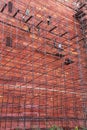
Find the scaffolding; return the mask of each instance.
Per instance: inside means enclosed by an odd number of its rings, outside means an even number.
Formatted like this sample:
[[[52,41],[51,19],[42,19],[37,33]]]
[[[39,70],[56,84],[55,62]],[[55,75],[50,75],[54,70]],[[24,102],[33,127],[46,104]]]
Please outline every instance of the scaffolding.
[[[87,29],[87,1],[77,1],[80,2],[79,7],[73,7],[73,0],[71,0],[68,2],[57,0],[50,0],[46,1],[40,0],[41,1],[35,0],[10,0],[1,0],[0,3],[0,130],[16,130],[18,127],[21,130],[29,130],[39,128],[46,130],[55,125],[59,126],[65,130],[69,130],[74,128],[76,125],[80,128],[87,127],[87,71],[86,73],[87,67]]]

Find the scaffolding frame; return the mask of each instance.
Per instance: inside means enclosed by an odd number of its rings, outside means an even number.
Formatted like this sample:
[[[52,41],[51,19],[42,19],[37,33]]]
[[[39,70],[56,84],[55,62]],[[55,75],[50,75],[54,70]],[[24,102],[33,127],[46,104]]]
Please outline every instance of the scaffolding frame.
[[[54,125],[61,127],[65,130],[72,129],[76,126],[81,127],[87,127],[87,74],[86,70],[87,66],[87,61],[86,57],[87,51],[87,34],[85,33],[87,30],[86,26],[87,22],[87,13],[86,9],[84,9],[87,5],[86,1],[82,2],[82,5],[76,10],[72,5],[73,0],[66,4],[59,1],[51,0],[44,2],[36,0],[36,1],[32,0],[27,3],[22,0],[17,1],[17,0],[12,1],[13,5],[12,12],[8,12],[8,1],[0,0],[0,34],[1,32],[0,39],[0,94],[0,126],[1,130],[13,130],[17,128],[25,129],[27,130],[37,128],[48,129]],[[10,37],[13,46],[6,46],[6,37]],[[28,15],[26,15],[27,8],[30,11]],[[85,25],[83,17],[85,17]],[[78,12],[82,12],[81,14]],[[60,48],[59,43],[61,46]],[[55,13],[58,12],[58,14]]]

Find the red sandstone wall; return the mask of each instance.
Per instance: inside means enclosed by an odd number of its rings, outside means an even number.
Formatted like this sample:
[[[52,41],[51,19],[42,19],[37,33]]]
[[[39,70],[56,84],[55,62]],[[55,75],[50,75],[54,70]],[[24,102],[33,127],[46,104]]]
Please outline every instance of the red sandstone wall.
[[[48,27],[46,23],[42,23],[42,29],[47,28],[46,32],[41,30],[40,35],[33,27],[32,30],[35,34],[30,33],[30,34],[22,31],[13,27],[8,26],[4,23],[0,23],[1,28],[0,33],[1,33],[0,38],[1,55],[0,78],[0,94],[2,95],[0,98],[0,103],[1,107],[0,111],[1,117],[18,117],[25,116],[37,118],[42,118],[42,121],[33,122],[32,123],[30,119],[24,123],[24,120],[22,121],[13,120],[12,122],[4,119],[0,124],[1,130],[4,130],[6,126],[6,130],[11,130],[18,126],[22,128],[22,127],[26,126],[26,128],[39,126],[43,128],[47,126],[48,128],[54,124],[65,127],[67,126],[71,127],[76,126],[84,126],[84,110],[83,103],[87,103],[83,99],[83,92],[82,88],[86,89],[86,84],[82,83],[86,81],[86,72],[84,68],[84,59],[85,55],[80,45],[75,43],[81,38],[82,34],[78,33],[80,32],[79,28],[80,26],[77,21],[74,20],[73,16],[74,12],[71,10],[60,4],[57,4],[57,10],[55,4],[52,5],[53,1],[52,3],[48,4],[48,8],[52,9],[54,11],[59,13],[52,16],[54,16],[52,25]],[[53,45],[53,41],[48,41],[42,36],[53,39],[57,38],[57,42],[63,42],[64,46],[64,52],[65,57],[60,58],[45,53],[49,52],[53,54],[58,52],[55,48],[51,47],[46,43],[48,43]],[[65,36],[60,38],[49,33],[48,30],[52,28],[56,24],[54,23],[59,19],[61,20],[57,24],[58,28],[53,33],[61,34],[68,30],[68,34]],[[8,21],[5,15],[0,14],[1,18],[0,19],[15,26],[17,20],[9,17]],[[9,34],[12,38],[13,42],[12,48],[6,47],[6,41],[5,39]],[[71,58],[75,63],[68,65],[64,65],[65,58]],[[17,22],[17,26],[20,27],[26,31],[27,29],[27,25],[21,22],[21,23]],[[30,3],[35,7],[35,5],[42,7],[41,2],[36,1],[34,4],[34,2]],[[33,22],[35,26],[39,22],[35,20]],[[45,10],[38,13],[40,15],[44,14]],[[71,38],[78,34],[78,38],[73,39]],[[51,118],[51,120],[46,120],[47,117]],[[48,10],[46,10],[47,15],[49,15]],[[50,9],[50,14],[53,13]],[[42,19],[46,22],[45,18]],[[74,29],[76,25],[76,30]],[[36,15],[36,12],[33,13]],[[23,9],[23,7],[19,6]],[[42,16],[45,17],[47,16]]]

